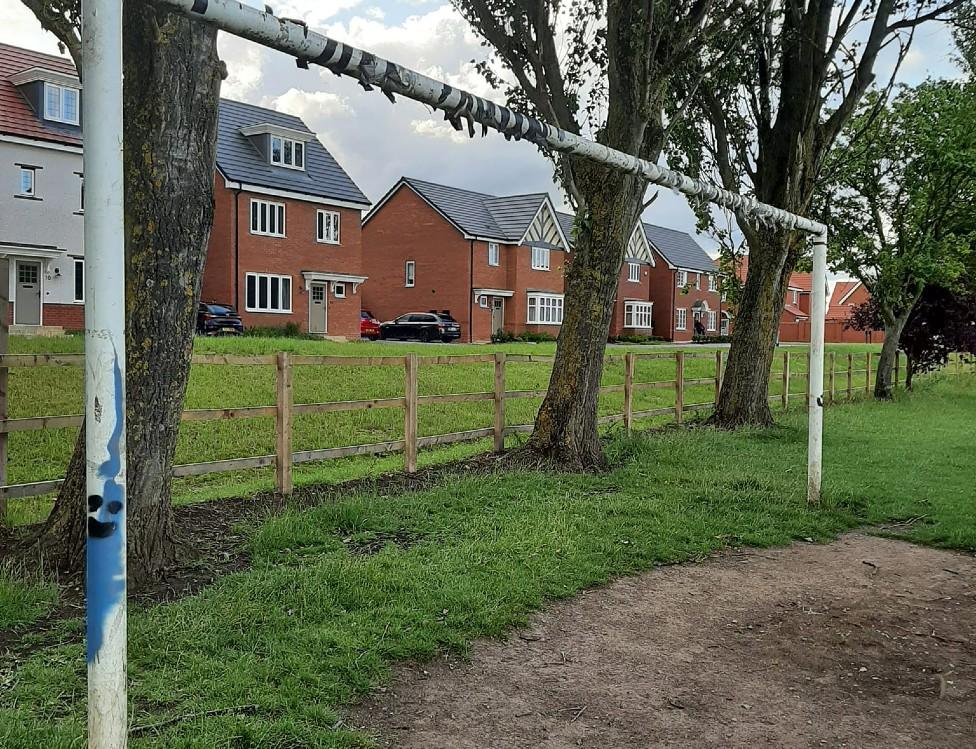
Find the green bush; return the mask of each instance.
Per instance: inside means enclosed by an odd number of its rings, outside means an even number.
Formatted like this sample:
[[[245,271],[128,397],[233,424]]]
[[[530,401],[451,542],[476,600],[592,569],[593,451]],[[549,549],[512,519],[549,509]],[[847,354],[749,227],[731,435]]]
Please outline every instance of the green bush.
[[[556,337],[546,333],[531,332],[527,331],[517,335],[505,330],[498,330],[491,338],[492,343],[509,343],[522,342],[539,343],[554,342]]]
[[[288,322],[284,326],[278,327],[256,327],[246,328],[244,332],[245,336],[272,338],[314,339],[314,336],[302,332],[300,326],[294,322]]]
[[[639,344],[651,344],[665,341],[664,338],[657,336],[648,336],[636,335],[630,334],[632,335],[611,336],[608,340],[612,343]]]
[[[691,343],[731,343],[731,335],[699,335],[695,334],[692,339]]]

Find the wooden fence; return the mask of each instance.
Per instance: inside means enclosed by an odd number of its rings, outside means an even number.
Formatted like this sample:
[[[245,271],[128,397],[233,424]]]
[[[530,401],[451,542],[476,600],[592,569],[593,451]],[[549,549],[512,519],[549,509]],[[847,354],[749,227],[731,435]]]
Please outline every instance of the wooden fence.
[[[275,418],[275,453],[174,466],[174,478],[274,466],[276,490],[284,495],[293,492],[293,465],[356,456],[403,452],[406,472],[416,472],[418,449],[491,437],[496,451],[503,451],[506,436],[532,432],[532,424],[506,426],[505,403],[511,399],[544,397],[546,390],[506,390],[506,365],[513,362],[553,363],[555,357],[504,353],[452,356],[347,357],[294,355],[282,351],[276,355],[248,356],[226,355],[194,355],[192,362],[198,365],[275,366],[276,401],[275,405],[185,410],[181,420],[195,422],[263,417]],[[621,423],[629,431],[637,419],[670,415],[680,425],[686,412],[712,408],[718,397],[724,372],[724,349],[713,352],[634,353],[606,356],[606,361],[624,362],[624,384],[600,386],[600,393],[623,393],[623,411],[599,417],[600,424]],[[295,452],[292,447],[293,416],[367,409],[402,409],[404,417],[403,439]],[[318,403],[293,403],[293,368],[297,366],[326,366],[399,367],[403,369],[403,396]],[[7,438],[11,432],[81,427],[82,415],[58,415],[26,418],[0,418],[0,520],[6,517],[6,500],[43,495],[57,490],[63,479],[7,485]],[[491,400],[495,414],[490,427],[418,437],[418,409],[421,405],[460,403]],[[478,363],[494,363],[492,391],[433,395],[418,395],[418,373],[420,366],[468,365]],[[872,384],[872,353],[848,354],[839,371],[836,352],[827,353],[825,403],[835,403],[841,397],[852,398],[857,391],[871,392]],[[809,353],[782,353],[782,392],[768,397],[788,409],[792,399],[802,398],[806,402],[809,385]],[[7,368],[83,366],[84,355],[0,355],[0,382],[6,378]],[[675,379],[649,382],[635,381],[636,362],[655,359],[674,359]],[[673,390],[674,405],[642,411],[634,409],[634,393],[648,389]],[[685,377],[686,359],[714,359],[714,376],[702,378]],[[800,356],[807,362],[803,393],[791,393],[792,362]],[[714,399],[701,403],[684,403],[687,387],[714,385]],[[895,385],[901,380],[902,360],[900,352],[894,367]],[[7,415],[6,389],[0,389],[0,415]],[[863,367],[855,370],[855,358],[863,362]],[[962,359],[956,359],[956,371],[961,371]]]

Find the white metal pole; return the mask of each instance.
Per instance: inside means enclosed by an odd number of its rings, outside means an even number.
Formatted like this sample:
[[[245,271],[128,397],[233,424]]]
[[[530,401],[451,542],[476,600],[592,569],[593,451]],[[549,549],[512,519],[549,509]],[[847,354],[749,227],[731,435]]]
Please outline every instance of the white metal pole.
[[[809,392],[808,405],[809,417],[808,438],[808,479],[807,498],[809,503],[814,504],[820,501],[822,470],[823,395],[824,361],[824,337],[826,302],[826,268],[827,234],[825,230],[814,237],[813,245],[813,280],[811,314]]]
[[[122,3],[117,0],[82,0],[82,23],[84,167],[86,186],[84,233],[86,255],[85,304],[85,417],[87,464],[87,564],[86,568],[89,741],[90,749],[124,749],[127,739],[126,642],[126,502],[123,165],[122,142]]]

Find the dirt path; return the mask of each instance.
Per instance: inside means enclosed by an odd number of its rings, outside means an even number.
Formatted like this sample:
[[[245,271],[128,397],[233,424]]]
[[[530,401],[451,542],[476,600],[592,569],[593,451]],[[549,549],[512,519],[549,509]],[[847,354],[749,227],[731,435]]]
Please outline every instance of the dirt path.
[[[855,534],[827,546],[804,544],[785,549],[730,552],[701,564],[658,569],[548,607],[530,626],[505,642],[477,643],[469,663],[446,659],[400,670],[393,685],[354,710],[347,721],[377,731],[382,746],[465,749],[594,747],[605,748],[694,747],[976,747],[976,558]]]

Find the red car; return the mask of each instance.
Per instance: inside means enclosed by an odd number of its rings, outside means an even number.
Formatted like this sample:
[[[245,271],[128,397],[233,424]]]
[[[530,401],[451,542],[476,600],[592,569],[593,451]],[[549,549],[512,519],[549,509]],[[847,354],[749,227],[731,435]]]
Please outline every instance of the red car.
[[[380,323],[368,310],[361,310],[361,316],[360,331],[361,337],[371,340],[376,340],[380,338]]]

